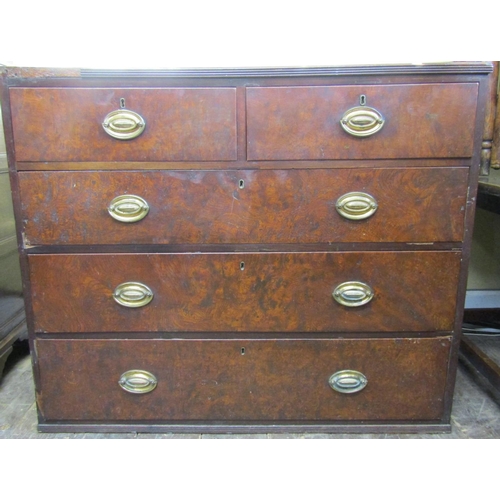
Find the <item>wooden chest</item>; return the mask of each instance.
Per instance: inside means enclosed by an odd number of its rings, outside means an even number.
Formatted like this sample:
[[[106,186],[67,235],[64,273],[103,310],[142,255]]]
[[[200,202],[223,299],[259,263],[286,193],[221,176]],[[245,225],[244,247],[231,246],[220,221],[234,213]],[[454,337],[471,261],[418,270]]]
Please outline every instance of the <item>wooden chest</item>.
[[[449,431],[474,208],[490,63],[462,64],[323,68],[154,71],[57,70],[6,68],[3,75],[2,100],[31,343],[40,431],[264,432],[268,431],[375,432]]]

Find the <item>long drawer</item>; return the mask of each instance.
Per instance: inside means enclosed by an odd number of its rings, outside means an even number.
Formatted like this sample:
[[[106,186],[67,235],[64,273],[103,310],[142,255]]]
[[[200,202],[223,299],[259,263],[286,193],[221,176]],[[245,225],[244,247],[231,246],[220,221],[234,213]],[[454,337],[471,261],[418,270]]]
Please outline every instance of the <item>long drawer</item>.
[[[439,420],[442,413],[451,340],[448,336],[435,338],[392,339],[229,340],[36,340],[41,392],[38,401],[41,416],[46,420],[89,421],[219,421],[302,421]]]
[[[471,157],[473,148],[474,117],[476,113],[478,90],[478,85],[474,83],[450,84],[310,86],[290,87],[251,87],[246,90],[247,120],[247,159],[252,160],[314,160],[341,159]]]
[[[35,332],[120,332],[164,331],[175,332],[375,332],[449,331],[453,330],[461,251],[406,251],[402,252],[358,252],[138,254],[86,254],[30,255],[29,260]]]
[[[23,233],[29,245],[86,244],[202,244],[372,242],[441,242],[461,241],[463,237],[468,168],[403,168],[328,169],[244,171],[48,172],[20,172],[19,177],[23,217]]]
[[[10,88],[16,161],[211,161],[236,160],[236,88],[24,88]]]

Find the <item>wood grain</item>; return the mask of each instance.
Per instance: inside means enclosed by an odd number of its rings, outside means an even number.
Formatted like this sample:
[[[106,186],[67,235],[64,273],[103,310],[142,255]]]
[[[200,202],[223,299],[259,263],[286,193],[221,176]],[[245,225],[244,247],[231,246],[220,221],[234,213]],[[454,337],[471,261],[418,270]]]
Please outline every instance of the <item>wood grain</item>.
[[[309,253],[119,254],[29,255],[35,332],[116,332],[120,333],[149,331],[164,332],[398,332],[452,331],[453,327],[461,252],[325,252]],[[144,308],[132,309],[117,304],[111,296],[115,288],[123,282],[140,282],[152,288],[154,300]],[[364,306],[353,308],[340,305],[331,297],[336,286],[348,281],[363,281],[375,291],[375,298]]]
[[[46,420],[105,421],[126,421],[149,420],[154,422],[178,420],[193,422],[197,420],[226,421],[306,421],[417,420],[439,420],[442,408],[451,338],[422,339],[290,340],[119,340],[37,340],[36,347],[40,367],[42,392],[38,399],[41,414]],[[131,369],[141,369],[153,373],[159,382],[155,390],[146,394],[130,394],[121,389],[118,384],[121,374]],[[331,389],[327,381],[333,373],[346,369],[361,371],[367,378],[368,384],[360,393],[342,394]]]
[[[471,83],[460,84],[388,85],[307,86],[297,87],[253,87],[247,89],[247,120],[248,160],[360,159],[381,158],[471,157],[473,151],[474,123],[471,117],[475,116],[478,96],[478,85]],[[341,118],[348,109],[359,106],[360,94],[366,95],[368,106],[377,109],[385,119],[385,124],[379,132],[369,137],[354,137],[345,132],[340,125]]]
[[[340,431],[449,430],[481,144],[491,64],[408,66],[183,71],[2,70],[2,103],[21,257],[40,425],[43,430],[233,432]],[[345,111],[358,105],[361,95],[386,118],[378,134],[362,138],[349,136],[338,124]],[[146,119],[146,132],[136,139],[121,141],[109,137],[102,128],[103,117],[119,107],[120,99]],[[380,204],[374,216],[358,223],[341,219],[334,208],[337,197],[349,191],[368,191]],[[126,192],[147,198],[152,210],[143,221],[126,226],[111,219],[106,211],[110,199]],[[150,305],[132,310],[116,304],[112,294],[117,285],[131,280],[147,284],[155,295]],[[359,308],[345,308],[332,298],[334,288],[345,281],[363,281],[376,292],[372,301]],[[150,370],[160,381],[154,392],[139,397],[124,392],[117,383],[121,373],[131,369]],[[327,386],[328,376],[341,369],[358,369],[368,377],[368,387],[356,395],[340,395]]]
[[[468,168],[427,168],[368,169],[239,171],[89,172],[23,172],[19,174],[25,241],[30,245],[169,244],[337,243],[344,242],[442,242],[461,241],[463,237],[466,187],[468,178]],[[335,207],[337,198],[352,191],[365,192],[375,197],[379,207],[373,216],[363,221],[351,221],[340,216]],[[146,218],[136,223],[117,222],[106,209],[115,196],[134,193],[149,202],[150,211]]]
[[[17,161],[138,161],[159,160],[182,161],[219,161],[236,160],[236,90],[232,88],[94,88],[21,88],[10,88],[10,94]],[[111,137],[103,130],[102,123],[107,114],[120,108],[120,98],[125,98],[126,107],[142,116],[146,122],[146,129],[139,137],[129,140],[121,140]]]

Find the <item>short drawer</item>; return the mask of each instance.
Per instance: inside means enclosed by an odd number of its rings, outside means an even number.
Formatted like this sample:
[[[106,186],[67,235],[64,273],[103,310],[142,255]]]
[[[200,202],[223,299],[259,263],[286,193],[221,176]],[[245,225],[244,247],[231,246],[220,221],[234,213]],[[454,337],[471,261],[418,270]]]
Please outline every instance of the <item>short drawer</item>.
[[[223,161],[236,159],[236,88],[11,88],[10,94],[15,142],[16,160],[20,162],[55,161]]]
[[[471,157],[473,149],[474,117],[476,113],[478,93],[478,85],[474,83],[456,83],[450,84],[366,85],[282,87],[247,87],[247,159],[252,160],[313,160],[336,159],[366,159]]]
[[[191,421],[302,421],[439,420],[442,416],[451,340],[447,336],[442,338],[326,340],[50,340],[36,340],[36,351],[40,381],[40,391],[37,399],[41,417],[48,421]]]
[[[179,332],[345,332],[452,331],[454,326],[455,306],[461,257],[458,251],[390,252],[232,253],[153,254],[92,254],[30,255],[29,260],[35,332]]]
[[[25,241],[30,245],[101,244],[221,244],[367,242],[438,242],[462,241],[468,174],[468,168],[447,168],[333,169],[238,171],[60,172],[19,172]]]

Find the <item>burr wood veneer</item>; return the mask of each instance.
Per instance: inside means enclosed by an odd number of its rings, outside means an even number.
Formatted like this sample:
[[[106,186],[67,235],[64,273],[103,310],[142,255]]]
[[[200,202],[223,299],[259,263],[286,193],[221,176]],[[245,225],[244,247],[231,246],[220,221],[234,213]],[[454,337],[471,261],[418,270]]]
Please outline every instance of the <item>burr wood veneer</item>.
[[[475,198],[490,63],[320,68],[149,71],[74,71],[8,68],[3,70],[2,101],[34,368],[40,429],[55,431],[183,431],[208,432],[323,431],[445,431],[449,428]]]

